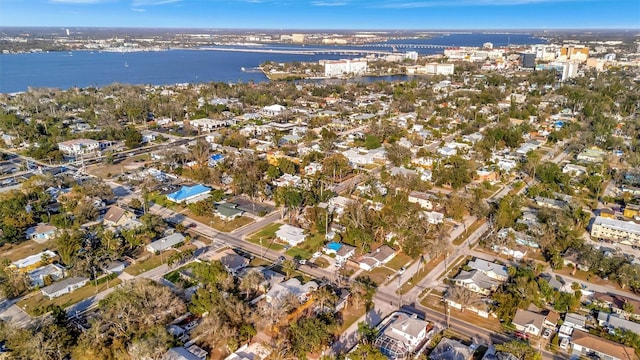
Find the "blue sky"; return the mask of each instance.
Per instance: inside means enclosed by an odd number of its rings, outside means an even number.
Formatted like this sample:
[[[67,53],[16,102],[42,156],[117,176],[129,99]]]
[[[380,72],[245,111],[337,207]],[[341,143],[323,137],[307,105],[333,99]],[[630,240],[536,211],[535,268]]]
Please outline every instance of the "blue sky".
[[[532,29],[593,28],[640,28],[640,0],[634,0],[0,0],[0,26],[52,26],[69,27],[82,26],[105,27],[165,27],[220,28],[305,29]]]

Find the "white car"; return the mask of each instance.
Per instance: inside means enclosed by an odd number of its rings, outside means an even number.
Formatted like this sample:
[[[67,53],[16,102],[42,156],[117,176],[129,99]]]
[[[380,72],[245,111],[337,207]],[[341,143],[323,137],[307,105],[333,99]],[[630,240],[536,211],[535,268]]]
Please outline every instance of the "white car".
[[[567,349],[569,344],[569,338],[565,337],[563,337],[560,343],[559,347],[562,349]]]
[[[546,328],[543,333],[542,336],[544,339],[548,339],[550,337],[551,333],[551,329],[547,328]]]
[[[323,254],[320,252],[316,252],[312,255],[311,259],[314,260],[320,257]]]

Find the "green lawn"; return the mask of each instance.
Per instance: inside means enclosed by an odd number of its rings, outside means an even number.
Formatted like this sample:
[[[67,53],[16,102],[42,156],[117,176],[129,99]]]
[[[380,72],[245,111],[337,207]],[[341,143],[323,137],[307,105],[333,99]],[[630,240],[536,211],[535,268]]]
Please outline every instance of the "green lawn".
[[[151,192],[148,196],[149,201],[150,201],[161,206],[171,209],[178,212],[184,209],[185,208],[176,203],[167,200],[167,199],[166,195],[163,195],[157,192]]]
[[[386,264],[386,266],[395,270],[399,270],[400,268],[404,266],[408,267],[408,264],[412,261],[411,257],[401,252],[400,252],[390,261]]]
[[[189,210],[185,210],[183,213],[184,215],[201,223],[207,226],[209,226],[219,231],[226,232],[230,232],[253,222],[253,219],[243,216],[238,217],[230,221],[225,221],[214,215],[208,216],[198,216],[194,214]]]
[[[323,234],[315,234],[312,236],[308,237],[306,241],[297,246],[291,248],[286,251],[286,254],[293,257],[298,256],[303,259],[310,259],[313,253],[320,250],[324,244],[325,239]]]
[[[163,263],[167,261],[168,257],[172,255],[176,251],[171,249],[166,251],[159,255],[152,255],[147,259],[143,261],[138,262],[126,268],[125,270],[128,274],[136,276],[140,274],[155,268],[159,266]]]
[[[25,298],[17,303],[19,307],[28,313],[33,316],[38,316],[47,312],[46,308],[50,305],[57,305],[64,308],[91,297],[98,293],[107,289],[107,287],[112,288],[121,283],[120,279],[116,278],[100,284],[96,287],[93,281],[69,294],[64,295],[50,300],[44,296],[39,292],[31,297]]]
[[[388,268],[384,267],[378,267],[365,274],[365,276],[369,276],[376,284],[380,285],[387,281],[387,277],[396,273],[392,270]]]
[[[264,239],[263,240],[263,241],[273,239],[275,238],[275,232],[283,225],[278,223],[274,223],[265,227],[259,231],[253,234],[251,234],[248,238],[248,240],[255,243],[259,243],[260,238]]]

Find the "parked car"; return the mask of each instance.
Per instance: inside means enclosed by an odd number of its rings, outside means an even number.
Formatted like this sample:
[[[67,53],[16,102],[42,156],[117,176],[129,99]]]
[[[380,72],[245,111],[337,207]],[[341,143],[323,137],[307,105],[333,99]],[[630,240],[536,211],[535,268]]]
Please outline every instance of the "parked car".
[[[406,270],[407,269],[403,266],[404,267],[401,267],[398,271],[399,274],[403,274]]]
[[[551,329],[547,328],[546,328],[543,333],[542,336],[544,339],[548,339],[550,337],[551,333]]]
[[[569,338],[565,337],[564,336],[560,342],[559,348],[560,347],[562,349],[567,349],[569,345]]]
[[[311,259],[314,260],[320,257],[323,254],[320,252],[316,252],[312,255]]]

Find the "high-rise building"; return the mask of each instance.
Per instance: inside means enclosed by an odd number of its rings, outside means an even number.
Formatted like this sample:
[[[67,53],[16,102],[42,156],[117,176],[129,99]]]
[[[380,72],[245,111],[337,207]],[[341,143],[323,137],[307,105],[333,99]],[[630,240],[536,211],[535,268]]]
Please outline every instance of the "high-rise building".
[[[560,49],[560,57],[563,59],[583,62],[587,62],[586,61],[589,55],[589,48],[582,45],[570,45],[564,46]]]
[[[291,37],[291,41],[295,43],[304,43],[305,39],[305,34],[292,34]]]
[[[520,56],[520,66],[524,68],[529,68],[533,69],[535,66],[536,54],[534,53],[521,53]]]

